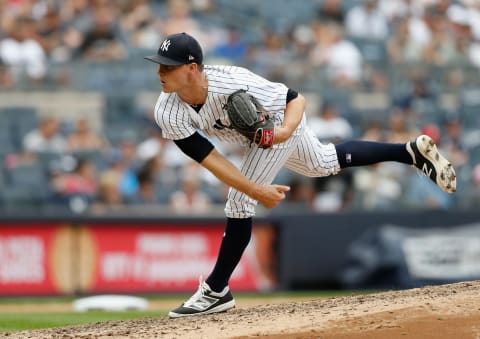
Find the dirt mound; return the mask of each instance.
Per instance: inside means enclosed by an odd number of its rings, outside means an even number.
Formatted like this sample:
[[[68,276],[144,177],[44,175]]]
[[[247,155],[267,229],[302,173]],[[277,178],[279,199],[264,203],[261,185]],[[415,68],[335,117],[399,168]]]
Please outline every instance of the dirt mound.
[[[480,282],[475,281],[399,291],[331,298],[299,302],[288,302],[243,308],[239,302],[237,308],[226,313],[191,318],[169,319],[167,317],[145,318],[134,320],[101,322],[92,324],[43,330],[25,331],[5,334],[6,338],[150,338],[245,338],[258,337],[281,338],[420,338],[480,338]]]

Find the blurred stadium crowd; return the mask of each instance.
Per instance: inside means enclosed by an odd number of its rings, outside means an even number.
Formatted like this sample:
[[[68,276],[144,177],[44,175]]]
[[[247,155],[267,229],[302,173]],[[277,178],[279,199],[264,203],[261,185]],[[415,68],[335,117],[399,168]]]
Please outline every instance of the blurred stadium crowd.
[[[152,110],[160,88],[155,67],[143,60],[143,56],[157,49],[162,37],[180,31],[189,32],[203,44],[207,63],[233,64],[247,67],[272,80],[283,82],[305,94],[310,124],[320,140],[336,142],[353,138],[403,143],[422,132],[432,136],[456,167],[459,181],[457,195],[447,195],[412,168],[390,163],[365,168],[351,169],[331,178],[307,179],[286,171],[279,174],[278,181],[293,187],[285,203],[302,210],[319,212],[355,209],[381,209],[416,208],[463,209],[479,207],[480,198],[480,1],[410,0],[244,0],[240,1],[220,0],[0,0],[0,154],[2,161],[0,176],[0,209],[4,211],[34,211],[59,210],[96,213],[125,212],[127,207],[179,213],[209,213],[224,203],[226,188],[204,170],[181,154],[172,143],[161,138],[161,132],[152,119]],[[65,114],[40,111],[29,98],[34,93],[59,93],[63,91],[101,94],[103,105],[95,114],[95,123],[86,116],[69,114],[79,103],[72,100],[61,107]],[[218,145],[235,163],[241,158],[241,150],[234,145]],[[8,103],[7,98],[14,93],[23,93],[22,105]]]

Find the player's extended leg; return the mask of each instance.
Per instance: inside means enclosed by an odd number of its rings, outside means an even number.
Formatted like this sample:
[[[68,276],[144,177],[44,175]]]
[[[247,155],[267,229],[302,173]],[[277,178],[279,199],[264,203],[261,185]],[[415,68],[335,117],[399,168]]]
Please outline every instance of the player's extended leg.
[[[412,165],[418,168],[443,190],[449,193],[456,192],[456,177],[455,172],[451,164],[445,157],[441,155],[432,139],[426,135],[421,135],[414,140],[403,144],[398,144],[356,140],[348,141],[337,145],[320,143],[311,131],[307,128],[295,151],[285,165],[289,169],[306,176],[315,177],[327,176],[336,173],[341,169],[349,167],[373,165],[380,162],[391,161]]]
[[[414,165],[426,175],[444,191],[448,193],[452,193],[456,191],[456,176],[454,168],[451,164],[438,150],[433,140],[428,135],[421,135],[414,140],[404,144],[397,144],[362,141],[348,141],[335,146],[337,151],[339,161],[341,168],[356,166],[364,166],[386,161],[394,161]]]
[[[169,313],[169,317],[179,317],[222,312],[234,307],[235,302],[229,289],[228,282],[234,270],[238,264],[250,240],[253,222],[252,218],[255,213],[256,201],[243,193],[231,188],[228,194],[228,199],[225,210],[227,217],[227,223],[215,265],[211,273],[205,281],[201,281],[197,292],[188,300],[179,307]],[[253,146],[248,150],[241,169],[242,173],[256,183],[265,184],[271,183],[292,153],[296,148],[296,144],[300,138],[299,133],[285,143],[270,149],[263,149]],[[336,155],[334,151],[335,160]]]

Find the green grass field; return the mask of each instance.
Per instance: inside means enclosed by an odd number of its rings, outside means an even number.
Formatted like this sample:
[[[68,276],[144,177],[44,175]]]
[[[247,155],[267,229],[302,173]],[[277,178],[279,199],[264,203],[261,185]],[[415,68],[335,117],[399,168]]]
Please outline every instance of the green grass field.
[[[180,304],[188,295],[164,295],[155,297],[145,297],[151,303],[155,303],[155,309],[144,311],[126,311],[122,312],[100,311],[78,312],[69,309],[74,298],[68,297],[4,298],[0,298],[0,332],[10,332],[24,330],[57,327],[90,323],[112,320],[123,320],[147,317],[152,317],[166,316],[168,312],[168,306],[164,309],[161,308],[164,303],[171,304]],[[338,296],[352,295],[356,293],[349,291],[317,291],[313,292],[293,292],[271,293],[239,293],[236,297],[238,304],[256,302],[273,302],[281,300],[291,301]],[[49,306],[54,304],[62,306],[66,311],[49,311]],[[35,305],[35,311],[30,311],[30,305]],[[45,311],[42,310],[42,305],[45,305]]]
[[[95,311],[89,312],[75,312],[65,313],[61,312],[37,313],[12,313],[10,314],[0,313],[0,332],[8,332],[24,330],[36,329],[54,327],[58,327],[103,321],[132,319],[150,316],[160,316],[159,312],[155,311],[139,311],[117,312]]]

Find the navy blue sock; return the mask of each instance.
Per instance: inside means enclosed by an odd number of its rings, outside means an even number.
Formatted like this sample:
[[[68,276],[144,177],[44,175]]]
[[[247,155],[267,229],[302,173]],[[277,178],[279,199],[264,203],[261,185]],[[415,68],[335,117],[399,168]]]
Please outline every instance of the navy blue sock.
[[[399,144],[376,142],[368,141],[354,140],[342,143],[335,146],[337,151],[338,158],[341,168],[344,168],[356,166],[364,166],[387,161],[393,161],[413,165],[413,160],[406,148],[406,144]]]
[[[227,222],[216,263],[212,272],[206,280],[207,283],[213,291],[220,292],[227,286],[231,275],[238,264],[246,247],[250,241],[253,221],[252,218],[240,219],[227,218]]]

